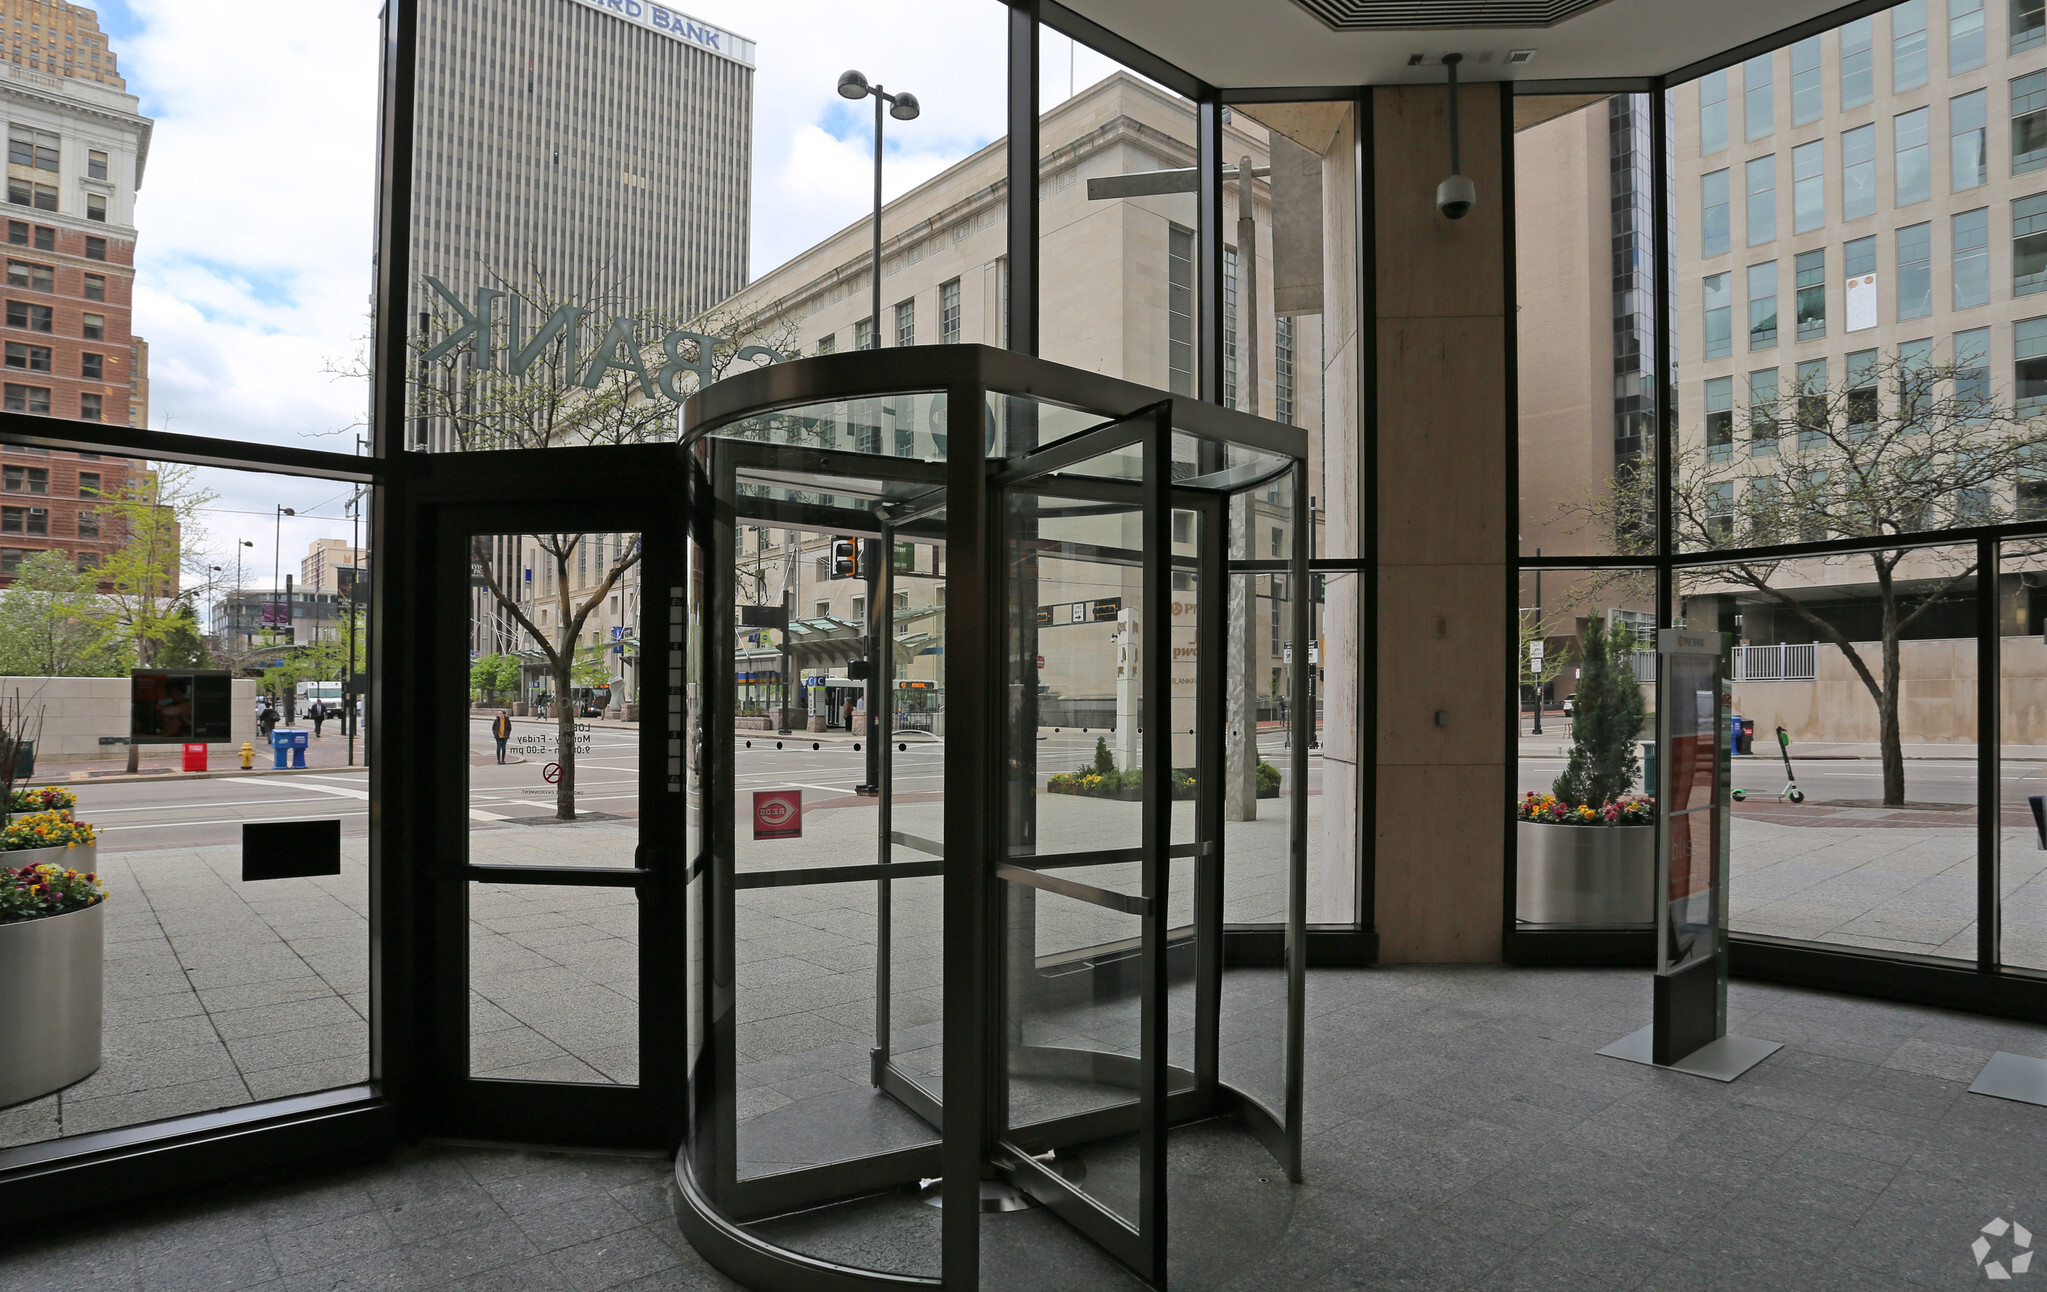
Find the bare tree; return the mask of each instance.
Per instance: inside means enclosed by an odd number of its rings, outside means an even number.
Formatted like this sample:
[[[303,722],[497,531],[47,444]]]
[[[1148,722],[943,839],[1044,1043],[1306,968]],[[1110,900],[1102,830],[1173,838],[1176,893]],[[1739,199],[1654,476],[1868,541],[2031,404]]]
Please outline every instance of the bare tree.
[[[1965,590],[1979,575],[1974,544],[1939,546],[1943,529],[1999,523],[2036,510],[2028,481],[2047,478],[2047,433],[2032,402],[2008,403],[1993,397],[1985,365],[1890,357],[1855,364],[1834,383],[1815,375],[1778,396],[1709,414],[1701,433],[1687,432],[1673,462],[1672,543],[1678,554],[1729,552],[1728,559],[1679,571],[1680,589],[1691,595],[1731,586],[1752,591],[1808,624],[1818,640],[1837,647],[1876,705],[1885,806],[1906,801],[1899,711],[1901,639],[1928,611]],[[1794,593],[1816,566],[1861,566],[1870,572],[1881,614],[1876,658]],[[1582,508],[1621,553],[1639,553],[1653,548],[1653,471],[1620,472],[1603,494]],[[1894,537],[1916,543],[1822,557],[1744,557],[1738,551],[1830,539]]]
[[[624,282],[598,283],[566,296],[537,274],[520,283],[498,276],[473,305],[435,285],[427,329],[412,339],[412,410],[442,432],[448,448],[467,451],[659,442],[676,437],[680,401],[739,362],[780,357],[795,324],[761,336],[727,337],[734,319],[718,311],[688,319],[631,303]],[[528,537],[553,572],[546,625],[536,621],[540,596],[528,597],[511,571],[498,569],[486,538],[472,539],[473,571],[499,607],[535,642],[546,659],[556,698],[557,751],[556,820],[574,820],[576,775],[574,690],[579,640],[590,617],[640,558],[640,544],[625,535],[610,551],[597,535],[538,532]],[[573,591],[569,571],[593,552],[600,554],[594,582]]]

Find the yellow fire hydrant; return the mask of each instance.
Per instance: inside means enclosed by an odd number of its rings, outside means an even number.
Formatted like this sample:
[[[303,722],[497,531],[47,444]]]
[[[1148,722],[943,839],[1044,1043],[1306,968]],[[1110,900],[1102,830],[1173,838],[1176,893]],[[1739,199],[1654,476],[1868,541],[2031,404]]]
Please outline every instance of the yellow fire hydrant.
[[[240,750],[241,769],[246,770],[253,770],[253,747],[250,742],[244,741]]]

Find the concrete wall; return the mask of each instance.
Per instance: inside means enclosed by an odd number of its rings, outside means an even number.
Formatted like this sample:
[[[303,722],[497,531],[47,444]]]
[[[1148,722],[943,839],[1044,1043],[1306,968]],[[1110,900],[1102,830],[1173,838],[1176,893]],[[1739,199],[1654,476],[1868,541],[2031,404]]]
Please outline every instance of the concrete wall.
[[[1508,531],[1507,461],[1512,450],[1507,351],[1511,338],[1501,85],[1472,85],[1463,90],[1460,139],[1464,172],[1477,184],[1478,202],[1463,221],[1447,221],[1435,210],[1433,193],[1444,174],[1448,95],[1442,87],[1380,87],[1373,90],[1376,242],[1377,423],[1379,542],[1376,907],[1381,959],[1387,962],[1496,962],[1502,953],[1503,814],[1481,809],[1510,793],[1503,741],[1513,657],[1508,611],[1515,536]]]
[[[0,677],[0,691],[11,710],[17,698],[26,711],[42,708],[42,727],[37,750],[38,767],[54,764],[101,760],[122,761],[127,757],[126,745],[99,745],[100,736],[124,736],[130,731],[129,678]],[[254,715],[257,682],[253,679],[232,680],[232,741],[208,746],[211,765],[218,767],[238,752],[241,742],[258,743]],[[176,753],[177,745],[145,746],[145,751]]]
[[[1876,704],[1838,647],[1820,643],[1815,652],[1817,678],[1810,681],[1741,682],[1733,687],[1734,711],[1756,723],[1759,751],[1776,726],[1783,725],[1795,743],[1875,741],[1879,738]],[[1901,642],[1901,733],[1905,743],[1972,743],[1977,737],[1976,644],[1972,638]],[[2002,637],[2001,743],[2008,745],[2047,745],[2047,644],[2037,637]],[[1856,644],[1872,673],[1881,678],[1880,647],[1874,642]]]

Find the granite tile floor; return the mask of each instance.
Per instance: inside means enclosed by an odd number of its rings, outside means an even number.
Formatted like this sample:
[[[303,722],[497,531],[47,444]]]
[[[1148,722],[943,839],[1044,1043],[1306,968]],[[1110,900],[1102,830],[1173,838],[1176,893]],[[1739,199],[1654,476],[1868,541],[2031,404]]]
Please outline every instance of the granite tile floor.
[[[1641,971],[1407,967],[1318,972],[1311,980],[1305,1184],[1288,1188],[1211,1127],[1175,1141],[1172,1287],[1218,1292],[1264,1289],[1941,1289],[1986,1281],[1972,1244],[1998,1218],[2047,1235],[2047,1109],[1966,1094],[1967,1085],[1994,1050],[2047,1056],[2047,1031],[2037,1026],[1742,982],[1730,988],[1730,1027],[1786,1047],[1731,1086],[1599,1057],[1593,1052],[1647,1018],[1649,982]],[[59,1235],[0,1245],[0,1289],[206,1289],[729,1289],[678,1236],[662,1160],[427,1144],[379,1165],[317,1177],[259,1183],[170,1206],[85,1218]],[[987,1218],[988,1287],[1008,1292],[1134,1290],[1044,1211]],[[822,1218],[780,1222],[782,1237],[817,1250],[874,1243],[879,1228]],[[1990,1237],[1985,1262],[2020,1252],[2009,1228]],[[914,1229],[903,1198],[876,1201]]]

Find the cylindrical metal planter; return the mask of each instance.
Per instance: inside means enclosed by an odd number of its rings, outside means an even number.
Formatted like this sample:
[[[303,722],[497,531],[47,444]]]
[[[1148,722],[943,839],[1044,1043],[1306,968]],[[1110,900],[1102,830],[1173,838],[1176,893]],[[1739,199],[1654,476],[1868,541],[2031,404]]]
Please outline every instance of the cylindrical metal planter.
[[[0,1108],[45,1095],[89,1076],[100,1066],[104,983],[103,962],[105,902],[63,915],[0,924],[0,1039]],[[17,858],[31,854],[5,854],[6,863],[21,865]]]
[[[1523,922],[1552,925],[1645,926],[1654,924],[1654,826],[1573,826],[1517,820],[1517,918]]]

